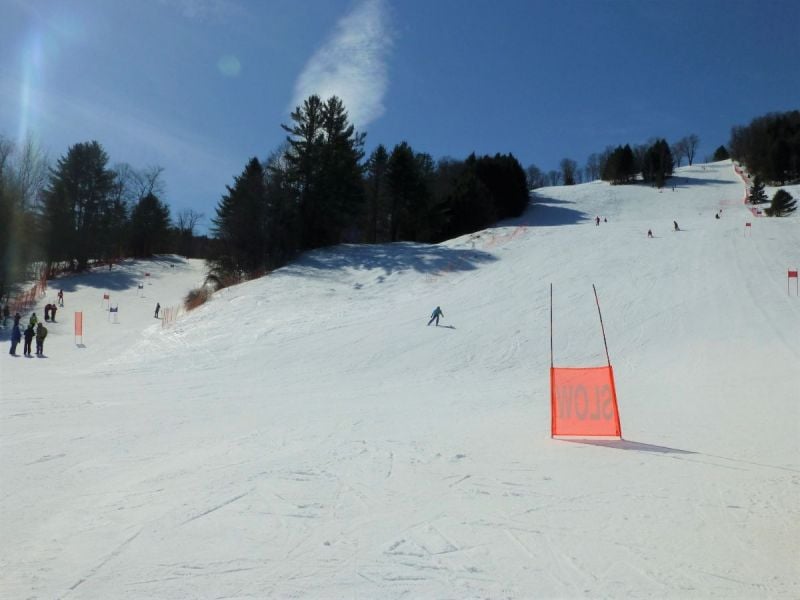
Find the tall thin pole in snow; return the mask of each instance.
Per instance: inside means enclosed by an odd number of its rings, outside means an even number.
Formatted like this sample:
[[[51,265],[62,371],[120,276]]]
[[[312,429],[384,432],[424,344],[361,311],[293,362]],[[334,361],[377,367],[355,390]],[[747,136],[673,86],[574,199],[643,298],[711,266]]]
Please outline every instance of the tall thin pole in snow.
[[[608,350],[605,331],[604,328],[601,311],[600,312],[599,300],[597,294],[595,285],[593,283],[593,288],[599,315],[603,337],[605,349],[607,357],[608,365],[611,366]]]
[[[553,358],[553,287],[551,282],[550,287],[550,339],[551,361],[551,369],[554,365]]]

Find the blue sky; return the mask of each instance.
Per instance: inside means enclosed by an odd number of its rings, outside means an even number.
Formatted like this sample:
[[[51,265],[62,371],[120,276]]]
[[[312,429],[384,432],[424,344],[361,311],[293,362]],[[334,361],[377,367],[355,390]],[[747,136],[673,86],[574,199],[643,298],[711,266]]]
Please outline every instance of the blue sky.
[[[0,0],[0,134],[14,140],[33,134],[54,162],[74,143],[97,139],[115,162],[165,167],[166,197],[174,213],[189,207],[205,214],[207,226],[222,193],[252,155],[264,158],[286,137],[280,126],[298,101],[313,91],[342,95],[358,128],[367,132],[367,151],[381,142],[389,148],[405,139],[418,151],[460,158],[472,153],[513,152],[524,166],[534,163],[544,170],[555,169],[563,157],[573,158],[582,167],[589,154],[620,143],[641,143],[656,135],[673,141],[692,132],[700,136],[700,160],[729,139],[730,128],[767,112],[800,109],[800,13],[794,0],[673,0],[666,2],[607,0],[524,1],[502,0],[107,0]]]

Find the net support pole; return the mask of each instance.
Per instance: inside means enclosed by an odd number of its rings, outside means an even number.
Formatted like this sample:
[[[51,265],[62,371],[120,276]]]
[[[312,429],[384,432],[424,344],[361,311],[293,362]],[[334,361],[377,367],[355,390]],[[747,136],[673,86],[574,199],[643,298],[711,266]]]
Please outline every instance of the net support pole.
[[[609,367],[611,366],[609,353],[608,352],[607,341],[601,312],[597,293],[595,285],[593,283],[593,289],[596,301],[600,321],[604,344],[606,354]]]
[[[554,380],[555,376],[553,352],[553,286],[551,281],[550,288],[550,356],[551,360],[550,377],[551,410],[551,438],[553,438],[556,424],[556,414],[554,408],[555,404],[554,400],[555,396]]]
[[[553,286],[551,282],[550,287],[550,347],[551,369],[554,365],[553,352]]]

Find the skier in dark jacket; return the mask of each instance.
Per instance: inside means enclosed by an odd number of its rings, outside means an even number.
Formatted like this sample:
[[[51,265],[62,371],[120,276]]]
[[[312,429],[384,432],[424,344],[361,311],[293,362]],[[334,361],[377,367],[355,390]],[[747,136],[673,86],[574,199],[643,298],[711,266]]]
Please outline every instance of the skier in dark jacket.
[[[50,318],[51,322],[55,322],[55,317],[57,309],[57,307],[54,303],[52,306],[51,304],[51,314]]]
[[[24,356],[31,356],[31,344],[34,337],[35,333],[33,325],[29,324],[29,326],[25,330],[23,335],[24,339],[23,352]]]
[[[16,350],[17,346],[21,340],[21,332],[17,321],[12,327],[11,340],[11,346],[9,354],[16,357]]]
[[[438,326],[439,322],[439,316],[443,317],[444,316],[442,311],[440,307],[438,306],[437,306],[432,313],[431,317],[427,325],[429,326],[431,323],[435,321],[435,325]]]
[[[677,221],[673,221],[674,227],[674,231],[679,231],[680,229],[677,223]]]
[[[157,302],[155,309],[154,318],[158,318],[159,316],[160,307],[160,303]]]

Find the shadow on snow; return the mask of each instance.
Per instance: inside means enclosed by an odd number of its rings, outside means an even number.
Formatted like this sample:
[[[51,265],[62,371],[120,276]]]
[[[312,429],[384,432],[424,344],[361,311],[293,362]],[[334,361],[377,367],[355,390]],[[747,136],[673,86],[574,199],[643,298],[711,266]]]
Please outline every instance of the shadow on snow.
[[[381,269],[388,275],[398,272],[409,271],[426,274],[432,274],[444,272],[460,272],[476,270],[479,265],[497,261],[496,257],[490,253],[474,249],[461,249],[438,245],[431,245],[409,242],[377,245],[344,245],[312,251],[301,257],[293,263],[281,269],[281,273],[294,276],[309,276],[313,270],[323,270],[327,271],[346,269],[366,270]]]
[[[623,439],[617,440],[602,440],[580,439],[563,439],[559,441],[565,441],[573,443],[620,449],[659,453],[680,454],[697,454],[696,452],[668,447],[661,446],[637,442]]]
[[[524,214],[516,219],[508,220],[509,224],[520,226],[558,226],[578,224],[590,221],[593,217],[582,211],[564,206],[575,203],[565,200],[551,197],[541,194],[534,194]]]

